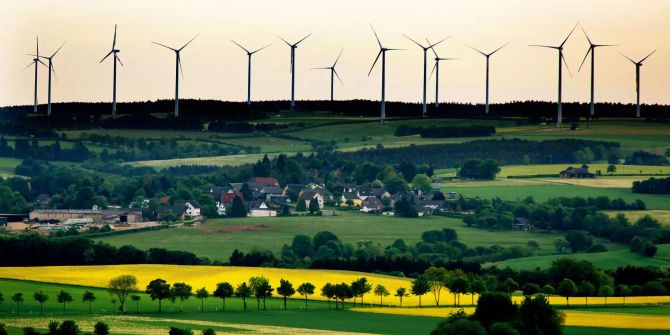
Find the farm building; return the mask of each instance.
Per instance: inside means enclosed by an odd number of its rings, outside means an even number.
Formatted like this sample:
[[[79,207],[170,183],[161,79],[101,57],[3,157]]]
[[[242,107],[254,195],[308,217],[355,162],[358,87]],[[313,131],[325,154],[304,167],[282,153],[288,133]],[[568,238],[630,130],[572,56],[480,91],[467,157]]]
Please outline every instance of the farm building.
[[[589,172],[587,168],[578,168],[568,167],[567,169],[560,172],[560,177],[563,178],[594,178],[595,176],[594,174]]]
[[[69,220],[89,219],[93,222],[115,223],[119,222],[126,223],[133,223],[142,222],[143,220],[142,212],[138,211],[121,209],[111,209],[103,210],[94,208],[92,209],[40,209],[30,212],[29,217],[30,221],[49,222],[65,222]]]

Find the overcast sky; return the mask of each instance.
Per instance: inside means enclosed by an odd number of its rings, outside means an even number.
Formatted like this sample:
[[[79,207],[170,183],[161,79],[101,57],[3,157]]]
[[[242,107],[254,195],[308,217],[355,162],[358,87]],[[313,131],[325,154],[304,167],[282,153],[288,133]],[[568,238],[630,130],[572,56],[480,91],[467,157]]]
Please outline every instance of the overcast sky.
[[[633,102],[635,98],[634,67],[620,52],[638,60],[653,50],[658,49],[642,68],[642,102],[670,104],[667,79],[670,74],[670,0],[478,0],[464,1],[442,0],[257,0],[232,1],[120,0],[113,1],[59,0],[0,0],[0,16],[0,105],[32,104],[33,68],[22,69],[32,61],[25,53],[35,53],[35,36],[40,35],[40,54],[49,55],[64,41],[68,42],[54,59],[58,80],[53,82],[53,101],[112,101],[112,63],[109,59],[100,65],[99,60],[111,49],[114,24],[118,24],[117,46],[124,65],[118,71],[118,101],[169,99],[174,97],[174,53],[150,43],[154,40],[177,48],[199,32],[199,37],[182,52],[184,76],[179,97],[242,101],[246,99],[246,54],[229,40],[234,39],[250,49],[273,44],[253,57],[253,99],[288,99],[290,94],[289,49],[274,33],[292,42],[314,33],[297,48],[296,99],[326,99],[329,95],[329,72],[310,68],[331,65],[342,47],[344,51],[337,69],[345,85],[336,84],[335,93],[337,99],[380,99],[380,67],[367,76],[378,48],[368,23],[373,23],[385,46],[408,49],[387,54],[387,100],[420,101],[422,80],[422,50],[401,36],[406,34],[418,40],[450,38],[437,47],[440,56],[461,58],[441,64],[440,95],[443,101],[484,102],[485,58],[464,45],[471,45],[488,52],[507,42],[508,46],[491,58],[491,102],[534,99],[555,101],[557,85],[557,56],[554,50],[528,47],[529,43],[558,45],[579,20],[595,43],[620,45],[615,47],[597,49],[596,101]],[[564,70],[564,101],[589,101],[589,60],[580,73],[576,72],[589,46],[579,27],[566,45],[565,54],[573,79]],[[47,72],[42,66],[39,70],[40,102],[46,102]],[[429,83],[429,101],[434,100],[434,76]],[[431,55],[429,59],[429,71],[433,64]]]

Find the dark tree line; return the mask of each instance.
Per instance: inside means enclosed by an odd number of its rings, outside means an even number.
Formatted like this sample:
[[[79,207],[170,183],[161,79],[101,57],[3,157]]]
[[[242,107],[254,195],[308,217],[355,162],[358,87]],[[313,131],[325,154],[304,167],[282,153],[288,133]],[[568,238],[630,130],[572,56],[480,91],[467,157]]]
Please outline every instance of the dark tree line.
[[[653,178],[653,177],[645,181],[637,181],[633,182],[632,189],[634,193],[661,194],[670,194],[670,178]]]
[[[463,137],[478,137],[491,136],[496,133],[495,127],[489,126],[480,126],[476,125],[466,126],[422,127],[413,127],[405,125],[397,126],[394,136],[404,136],[419,135],[424,138],[440,138]]]

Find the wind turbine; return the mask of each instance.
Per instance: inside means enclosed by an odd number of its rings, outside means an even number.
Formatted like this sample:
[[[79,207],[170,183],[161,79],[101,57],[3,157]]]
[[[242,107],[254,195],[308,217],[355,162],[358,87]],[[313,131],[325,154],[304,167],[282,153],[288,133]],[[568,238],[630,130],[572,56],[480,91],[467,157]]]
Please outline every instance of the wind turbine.
[[[590,78],[591,82],[590,91],[590,117],[593,117],[595,112],[594,94],[595,78],[595,54],[596,48],[601,47],[613,46],[615,45],[594,44],[589,37],[584,28],[580,26],[580,27],[584,33],[589,43],[589,48],[579,68],[578,72],[580,72],[582,67],[590,53],[591,55],[591,71]]]
[[[426,90],[427,84],[427,54],[428,50],[441,43],[449,37],[445,38],[434,44],[430,44],[430,42],[428,46],[424,46],[408,36],[403,34],[403,36],[413,42],[423,50],[423,84],[422,107],[422,117],[426,119],[427,115]]]
[[[291,82],[291,100],[290,109],[294,111],[295,103],[295,51],[300,43],[310,36],[312,35],[310,33],[304,37],[297,42],[293,44],[290,43],[281,37],[277,36],[279,38],[283,41],[289,46],[291,50],[290,58],[291,64],[290,62]]]
[[[656,52],[656,50],[652,51],[652,52],[642,59],[640,61],[636,62],[627,56],[622,54],[625,57],[629,60],[635,65],[636,71],[636,98],[637,96],[636,103],[636,117],[640,118],[640,69],[643,64],[643,62]]]
[[[248,79],[247,92],[248,90],[247,99],[247,104],[251,106],[251,73],[252,55],[270,46],[270,44],[267,45],[263,47],[253,51],[250,51],[245,48],[234,40],[231,40],[232,42],[241,48],[247,53],[248,59]]]
[[[375,37],[378,43],[380,50],[376,57],[368,74],[369,77],[371,73],[380,57],[380,55],[382,60],[381,79],[381,110],[380,123],[384,124],[385,120],[385,88],[386,52],[389,51],[402,50],[404,49],[399,49],[385,48],[382,44],[377,34],[372,25],[370,25],[373,31]]]
[[[123,66],[123,64],[117,54],[121,50],[116,49],[115,45],[116,41],[117,29],[117,25],[115,24],[113,43],[111,51],[99,62],[101,63],[108,57],[113,54],[113,90],[112,113],[112,117],[116,119],[116,90],[117,68],[116,64],[117,62]]]
[[[176,60],[176,74],[175,81],[176,79],[175,92],[175,105],[174,116],[177,117],[179,116],[179,77],[180,71],[183,79],[183,69],[181,69],[181,63],[180,52],[200,34],[196,34],[195,36],[180,48],[176,49],[157,42],[151,42],[153,43],[171,50],[175,52]]]
[[[566,61],[563,54],[563,49],[565,44],[576,28],[577,26],[576,24],[571,31],[562,43],[558,46],[534,45],[530,46],[556,49],[558,52],[558,101],[557,122],[556,126],[561,128],[562,122],[562,73],[563,63],[565,63],[567,69],[570,75],[570,71]]]
[[[429,78],[429,80],[432,75],[434,72],[436,75],[435,99],[435,107],[439,109],[439,63],[440,61],[451,60],[455,60],[459,58],[440,58],[433,47],[430,48],[433,52],[435,56],[434,60],[435,64],[432,70],[431,71]],[[430,41],[427,40],[427,41],[430,45]]]
[[[28,68],[34,64],[34,113],[37,113],[38,103],[38,63],[40,63],[45,66],[47,65],[40,59],[39,52],[39,40],[37,36],[36,38],[36,54],[31,56],[35,57],[32,62],[25,67],[24,70]]]
[[[316,68],[313,69],[330,70],[331,74],[330,79],[330,102],[334,101],[334,76],[335,78],[335,75],[343,86],[343,83],[337,72],[335,68],[339,60],[342,53],[343,49],[342,49],[339,54],[332,66],[328,67],[324,67]]]
[[[486,71],[485,104],[485,114],[489,115],[489,85],[490,63],[490,57],[497,52],[509,44],[509,42],[489,53],[485,53],[471,46],[467,46],[470,48],[478,52],[486,58]]]
[[[50,116],[51,114],[51,79],[52,71],[55,76],[55,69],[53,65],[53,58],[60,50],[65,44],[65,42],[63,42],[63,43],[52,55],[48,57],[44,56],[34,55],[34,56],[46,59],[48,60],[48,73],[49,71],[48,80],[48,102],[47,115]]]

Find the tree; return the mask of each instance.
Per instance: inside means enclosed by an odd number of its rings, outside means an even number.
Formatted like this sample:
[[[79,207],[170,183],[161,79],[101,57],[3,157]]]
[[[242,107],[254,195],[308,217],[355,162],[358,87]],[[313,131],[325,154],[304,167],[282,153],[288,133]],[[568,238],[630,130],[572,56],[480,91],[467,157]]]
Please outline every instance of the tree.
[[[557,293],[560,295],[565,297],[567,306],[569,306],[569,298],[575,296],[577,292],[577,288],[574,282],[568,278],[564,278],[559,284],[557,289]]]
[[[518,290],[519,286],[519,284],[513,279],[508,277],[501,285],[502,288],[507,292],[510,297],[514,291]]]
[[[555,294],[555,288],[552,286],[548,284],[546,285],[544,285],[541,289],[541,293],[545,295],[551,295]]]
[[[569,242],[564,239],[558,239],[554,241],[554,246],[557,252],[557,253],[562,254],[567,252],[571,245]]]
[[[588,305],[588,298],[589,296],[593,296],[596,292],[596,290],[593,284],[587,281],[584,281],[579,285],[577,294],[581,297],[585,297],[585,305]]]
[[[498,292],[488,292],[482,294],[479,298],[475,311],[472,317],[486,327],[489,327],[491,324],[499,322],[509,322],[514,320],[517,315],[517,306],[512,301],[511,296]]]
[[[180,303],[180,312],[182,311],[183,303],[183,301],[188,299],[193,293],[192,292],[192,288],[190,285],[183,283],[175,283],[174,285],[173,283],[172,293],[172,297],[176,299],[179,299]]]
[[[201,335],[216,335],[215,331],[213,329],[209,328],[202,330]]]
[[[151,281],[147,286],[145,292],[150,296],[152,300],[158,300],[159,308],[158,310],[160,314],[162,311],[162,301],[166,299],[173,299],[173,293],[170,286],[165,280],[159,278]]]
[[[534,295],[540,292],[540,286],[534,283],[525,283],[522,288],[523,294],[527,296],[532,295]]]
[[[626,297],[631,295],[632,294],[632,290],[629,286],[625,285],[618,285],[617,287],[618,295],[622,297],[623,297],[623,303],[624,307],[626,303]]]
[[[480,295],[487,290],[487,286],[485,281],[484,280],[481,276],[474,276],[470,278],[469,288],[469,292],[471,295],[471,305],[475,305],[474,300],[474,295],[476,294],[480,294]]]
[[[278,288],[277,289],[277,293],[283,297],[283,302],[285,311],[287,308],[287,297],[294,295],[296,291],[293,287],[292,282],[291,284],[288,280],[282,279],[280,279],[280,284]]]
[[[315,198],[311,199],[309,205],[308,210],[310,215],[311,214],[313,215],[319,213],[320,211],[319,203],[317,199]]]
[[[563,321],[562,317],[559,314],[549,303],[547,299],[542,295],[538,295],[534,297],[525,297],[519,308],[519,322],[523,335],[561,335],[562,333],[561,325]]]
[[[274,290],[271,286],[268,279],[262,276],[257,276],[255,277],[251,277],[249,281],[250,286],[257,301],[257,309],[260,309],[260,302],[263,302],[264,309],[266,309],[266,298],[272,295],[272,291]]]
[[[109,333],[109,326],[105,323],[101,321],[99,321],[95,323],[94,328],[94,332],[92,332],[96,335],[108,335]]]
[[[17,314],[20,314],[20,304],[24,302],[23,293],[19,292],[13,295],[11,299],[12,299],[13,303],[14,301],[17,305]]]
[[[305,257],[311,257],[314,252],[314,248],[311,237],[303,234],[299,234],[294,236],[291,246],[291,251],[296,258],[302,259]]]
[[[200,299],[201,301],[201,311],[204,312],[204,300],[208,298],[209,297],[209,293],[205,287],[202,287],[196,291],[196,298]]]
[[[465,274],[461,270],[457,270],[450,273],[447,278],[445,282],[447,287],[454,295],[454,299],[455,305],[460,305],[460,296],[467,293],[469,284],[468,280]]]
[[[89,313],[93,312],[92,311],[92,302],[96,300],[96,297],[94,293],[90,291],[86,290],[83,295],[82,297],[82,301],[84,302],[88,302],[89,306]]]
[[[463,319],[459,319],[452,322],[445,321],[439,322],[437,329],[433,330],[429,335],[487,335],[485,328],[478,322],[469,320],[464,318]]]
[[[313,295],[315,291],[315,286],[312,284],[308,282],[304,283],[303,283],[298,287],[297,292],[301,295],[305,297],[305,309],[307,309],[307,303],[308,297],[309,295]]]
[[[235,296],[237,297],[241,297],[243,300],[243,308],[245,312],[247,308],[246,299],[246,298],[250,297],[253,291],[252,291],[251,287],[248,286],[246,282],[242,282],[244,283],[239,284],[235,290]]]
[[[447,279],[447,270],[442,267],[438,267],[432,266],[423,273],[425,277],[428,281],[433,294],[436,306],[439,306],[441,292],[444,287],[445,280]]]
[[[617,169],[616,165],[612,164],[608,165],[607,169],[607,173],[612,174],[616,172],[617,170]]]
[[[356,297],[359,297],[361,301],[360,303],[363,307],[363,296],[368,293],[372,290],[372,284],[368,283],[367,278],[361,277],[351,283],[350,289],[354,299],[354,307],[355,305],[355,301]]]
[[[431,193],[432,189],[432,180],[427,175],[423,174],[419,174],[415,175],[411,182],[412,184],[412,188],[416,190],[420,190],[422,195],[428,195]]]
[[[247,215],[247,208],[245,204],[244,205],[244,200],[238,195],[236,195],[233,199],[230,212],[228,215],[231,217],[246,217]]]
[[[387,288],[383,285],[381,284],[377,284],[374,289],[374,294],[380,297],[380,306],[383,306],[383,297],[391,295]]]
[[[122,275],[111,279],[108,285],[108,290],[111,295],[116,296],[120,304],[119,309],[120,311],[125,312],[124,307],[125,302],[129,294],[133,291],[137,291],[137,278],[133,275]]]
[[[607,306],[607,298],[613,296],[614,294],[614,289],[609,285],[602,285],[598,290],[598,296],[603,297],[604,297],[605,301],[605,305]]]
[[[419,297],[419,307],[421,307],[421,300],[422,296],[429,292],[431,290],[431,286],[430,282],[427,278],[422,275],[419,275],[412,283],[411,290],[411,294],[412,294]]]
[[[141,300],[141,296],[139,295],[134,294],[130,296],[131,300],[135,302],[136,304],[136,313],[139,314],[139,301]]]
[[[306,202],[304,199],[300,198],[297,202],[296,205],[296,209],[294,209],[298,212],[303,212],[307,211],[307,207]]]
[[[400,307],[402,307],[402,302],[404,297],[408,297],[409,295],[404,287],[401,287],[397,289],[394,295],[395,296],[399,298],[400,303]]]
[[[565,239],[570,243],[570,247],[573,252],[583,251],[589,248],[593,243],[592,239],[583,232],[579,231],[570,231],[566,234]]]
[[[33,297],[35,301],[37,301],[40,305],[40,314],[43,314],[43,304],[48,300],[49,296],[41,290],[39,291],[34,293]]]
[[[330,310],[330,302],[335,296],[335,292],[334,287],[335,286],[330,283],[326,283],[321,289],[321,295],[327,298],[328,304]]]
[[[226,282],[220,282],[219,284],[218,282],[216,289],[213,293],[212,295],[215,297],[222,299],[222,310],[226,311],[225,310],[226,297],[227,298],[232,297],[235,293],[235,291],[233,287],[230,283]]]
[[[333,289],[334,291],[334,298],[340,300],[342,305],[342,308],[344,308],[344,301],[355,297],[353,291],[349,285],[345,283],[335,284]],[[336,303],[336,307],[337,309],[337,305]]]
[[[66,291],[62,290],[56,295],[58,303],[62,303],[63,305],[63,311],[65,311],[66,305],[66,303],[70,303],[73,299],[70,293]]]

